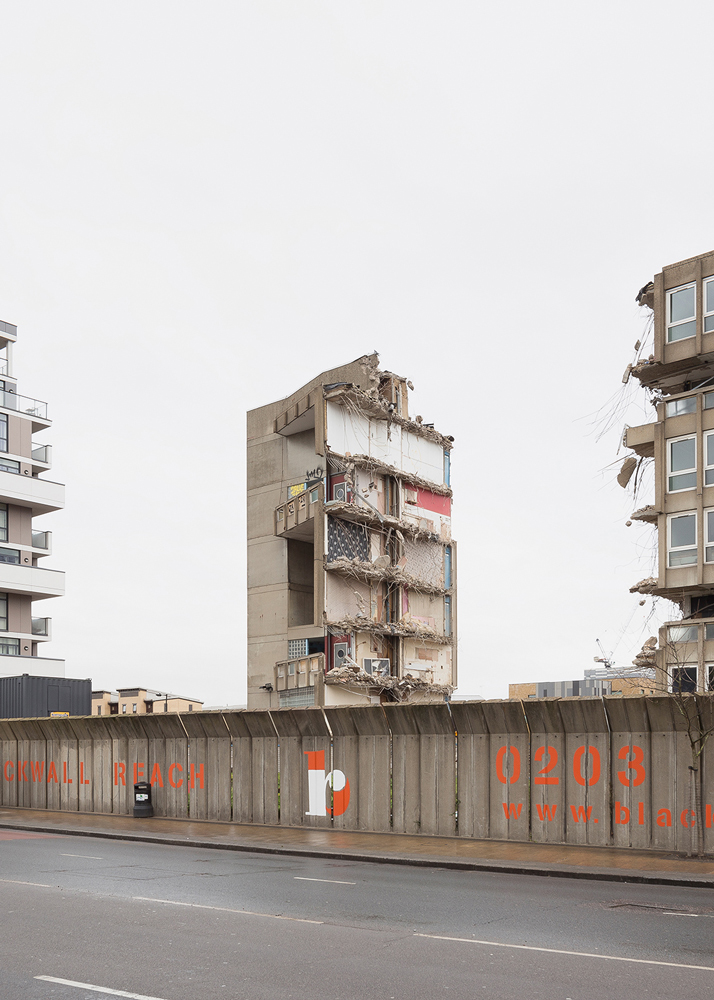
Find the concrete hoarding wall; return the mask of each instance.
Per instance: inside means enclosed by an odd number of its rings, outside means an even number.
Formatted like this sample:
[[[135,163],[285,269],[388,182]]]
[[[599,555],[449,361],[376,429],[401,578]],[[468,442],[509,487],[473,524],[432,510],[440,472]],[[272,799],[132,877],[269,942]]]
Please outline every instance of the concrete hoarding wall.
[[[0,720],[0,806],[131,815],[134,782],[150,781],[155,815],[230,822],[497,839],[687,851],[696,845],[694,826],[702,825],[706,852],[714,853],[714,742],[701,755],[694,773],[686,720],[675,699],[664,697],[609,697],[424,705],[391,705],[367,707],[57,719]],[[714,729],[714,696],[704,695],[690,701],[704,730]],[[702,814],[697,816],[693,780],[701,778]]]

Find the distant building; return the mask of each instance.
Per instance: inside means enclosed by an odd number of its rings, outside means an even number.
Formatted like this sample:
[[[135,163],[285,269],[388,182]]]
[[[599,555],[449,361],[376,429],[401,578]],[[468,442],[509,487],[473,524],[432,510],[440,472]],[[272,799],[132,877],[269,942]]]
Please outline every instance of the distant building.
[[[384,700],[443,700],[456,684],[456,548],[452,539],[450,469],[452,440],[409,412],[407,379],[379,369],[376,353],[319,375],[288,397],[248,412],[248,707],[367,704]]]
[[[661,690],[701,691],[714,690],[714,251],[667,266],[637,293],[637,301],[650,310],[654,344],[650,352],[644,337],[634,364],[628,367],[623,382],[631,375],[639,380],[656,412],[656,422],[625,429],[624,442],[634,453],[625,460],[617,481],[622,485],[641,479],[641,466],[654,460],[654,496],[651,503],[633,512],[632,519],[651,524],[657,533],[658,557],[656,574],[630,587],[632,592],[663,597],[681,607],[683,619],[665,624],[660,630],[657,657],[658,683]]]
[[[525,700],[531,698],[564,697],[580,696],[585,697],[612,695],[642,695],[655,694],[657,690],[654,670],[650,669],[614,667],[608,670],[602,669],[585,670],[583,679],[509,684],[509,698]]]
[[[201,711],[204,703],[197,699],[180,696],[162,691],[139,688],[128,688],[115,691],[97,690],[91,692],[91,715],[146,714],[169,712]]]
[[[51,469],[51,445],[34,442],[33,436],[51,428],[46,403],[18,394],[13,365],[13,350],[17,337],[17,326],[0,321],[0,677],[26,674],[48,677],[65,677],[65,661],[46,657],[42,653],[43,645],[51,639],[51,618],[36,616],[35,606],[37,602],[64,595],[64,572],[42,568],[40,561],[52,553],[51,532],[34,528],[33,519],[37,516],[64,508],[64,486],[39,477]]]

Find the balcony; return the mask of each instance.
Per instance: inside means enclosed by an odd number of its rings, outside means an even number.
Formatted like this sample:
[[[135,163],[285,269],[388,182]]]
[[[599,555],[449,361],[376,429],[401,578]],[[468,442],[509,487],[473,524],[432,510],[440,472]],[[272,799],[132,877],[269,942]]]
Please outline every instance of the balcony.
[[[35,548],[44,550],[49,554],[51,550],[51,542],[52,532],[48,531],[40,531],[32,529],[32,547]]]
[[[17,336],[17,326],[13,324],[4,321],[0,321],[0,349],[4,349],[8,343],[12,343],[16,342]]]
[[[38,640],[49,640],[51,637],[51,618],[44,618],[32,617],[31,622],[32,636]]]
[[[320,483],[307,489],[277,507],[275,511],[275,534],[279,537],[312,540],[313,536],[313,519],[315,512],[319,507],[319,503],[324,500],[324,485]]]
[[[37,465],[41,466],[36,470],[39,472],[51,466],[52,456],[52,446],[47,444],[42,445],[33,445],[31,453],[32,462],[33,466]],[[33,472],[35,471],[33,467]]]
[[[626,428],[624,442],[625,446],[631,449],[640,457],[654,457],[654,431],[655,425],[651,423],[649,424]]]
[[[37,477],[23,476],[17,473],[0,470],[0,498],[5,502],[31,508],[34,516],[64,508],[65,504],[65,489],[64,485],[41,479]]]
[[[276,691],[281,692],[302,688],[313,688],[318,687],[324,678],[325,668],[325,658],[324,653],[316,653],[295,659],[276,662],[274,669],[274,686]]]
[[[3,389],[0,393],[0,408],[32,417],[32,425],[33,433],[50,425],[47,415],[47,403]]]
[[[10,593],[27,595],[35,600],[64,595],[65,587],[65,573],[57,570],[44,569],[36,566],[0,562],[0,591],[5,591]]]

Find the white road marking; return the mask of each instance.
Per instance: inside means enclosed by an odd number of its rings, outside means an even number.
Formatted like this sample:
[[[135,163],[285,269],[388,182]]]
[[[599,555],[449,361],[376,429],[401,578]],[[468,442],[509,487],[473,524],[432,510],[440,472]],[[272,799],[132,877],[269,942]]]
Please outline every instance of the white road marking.
[[[112,989],[95,985],[48,976],[41,975],[33,977],[38,980],[74,987],[119,997],[128,998],[128,1000],[162,1000],[162,998],[148,996],[136,993]]]
[[[154,903],[158,903],[204,909],[247,915],[252,915],[262,917],[314,924],[323,924],[325,921],[293,917],[282,915],[235,909],[199,904],[146,897],[132,897],[132,899],[139,901],[146,901]]]
[[[49,885],[18,880],[0,879],[0,882],[14,884],[28,885],[33,886],[50,888],[51,886]]]
[[[86,859],[101,860],[105,860],[99,857],[93,856],[87,856],[72,854],[64,854],[64,853],[59,856],[66,857],[79,858]]]
[[[413,936],[448,941],[468,943],[491,947],[497,947],[574,956],[579,957],[587,957],[615,961],[698,970],[714,972],[714,967],[701,966],[688,964],[631,958],[601,954],[580,952],[565,950],[488,941],[465,938],[425,934],[415,932]]]
[[[318,882],[323,882],[327,883],[336,884],[357,885],[355,884],[357,883],[348,881],[332,880],[316,878],[303,877],[295,876],[294,879],[298,880],[302,880]]]
[[[695,918],[701,916],[700,914],[674,911],[663,911],[661,915],[668,916],[695,917]]]

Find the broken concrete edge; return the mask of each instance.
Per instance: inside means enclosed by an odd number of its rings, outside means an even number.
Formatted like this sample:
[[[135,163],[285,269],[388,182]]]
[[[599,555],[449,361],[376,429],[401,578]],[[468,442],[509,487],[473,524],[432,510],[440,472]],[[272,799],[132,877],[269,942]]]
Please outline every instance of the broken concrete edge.
[[[416,691],[425,692],[444,696],[453,694],[454,685],[437,684],[412,675],[407,672],[403,677],[383,676],[368,673],[360,668],[345,664],[331,669],[325,676],[325,683],[335,685],[380,691],[392,691],[401,700]]]
[[[448,590],[441,585],[433,584],[407,573],[398,566],[391,565],[385,568],[380,568],[371,563],[345,557],[339,557],[325,565],[325,570],[365,581],[371,581],[375,580],[399,583],[412,590],[438,595],[447,594]]]
[[[463,871],[491,872],[497,874],[529,875],[541,877],[566,878],[639,884],[662,885],[692,888],[714,889],[714,875],[700,878],[676,875],[646,874],[639,871],[600,869],[562,865],[548,866],[541,863],[503,864],[496,861],[463,861],[434,857],[427,858],[404,855],[365,854],[357,852],[259,845],[218,843],[188,837],[182,838],[101,830],[58,828],[4,823],[0,821],[0,828],[66,836],[72,836],[143,843],[158,843],[173,846],[284,856],[318,858],[376,864],[383,864]]]
[[[368,455],[360,453],[336,456],[346,464],[368,469],[378,474],[386,474],[415,485],[436,494],[448,497],[453,497],[453,490],[448,486],[434,481],[380,461]]]
[[[380,623],[366,617],[346,616],[338,621],[325,620],[323,625],[334,635],[342,635],[351,631],[357,631],[368,632],[381,635],[397,635],[412,638],[423,639],[442,645],[453,645],[453,637],[440,634],[430,626],[422,625],[413,619],[406,624],[406,617],[397,623],[389,624]]]
[[[449,449],[453,448],[453,438],[443,434],[432,427],[428,426],[421,422],[404,417],[393,409],[390,413],[388,401],[381,398],[378,394],[378,389],[373,385],[371,390],[365,391],[354,385],[333,387],[324,391],[325,400],[334,401],[350,402],[369,415],[394,423],[406,430]],[[386,372],[379,372],[382,376],[391,374]]]
[[[390,515],[377,513],[369,508],[357,506],[356,504],[332,500],[324,502],[322,508],[329,514],[337,514],[347,520],[376,527],[381,526],[394,529],[397,534],[405,534],[415,541],[434,541],[445,546],[451,544],[451,538],[443,537],[439,534],[422,529],[411,523],[402,521]]]

